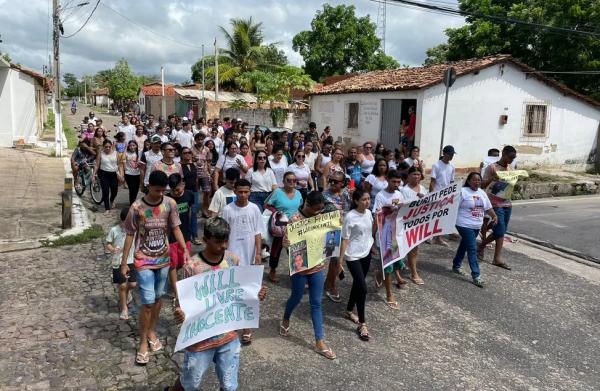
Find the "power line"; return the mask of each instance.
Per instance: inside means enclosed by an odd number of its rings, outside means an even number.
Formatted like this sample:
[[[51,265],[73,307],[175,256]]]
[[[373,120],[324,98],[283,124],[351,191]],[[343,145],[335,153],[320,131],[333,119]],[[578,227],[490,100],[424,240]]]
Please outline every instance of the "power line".
[[[596,75],[600,74],[600,71],[528,71],[523,73],[532,74],[537,74],[535,73],[542,74],[564,74],[585,75]]]
[[[87,24],[93,15],[97,8],[100,3],[101,0],[97,0],[97,2],[88,17],[79,29],[73,33],[67,36],[62,37],[65,38],[70,38],[74,36],[82,30]]]
[[[529,22],[522,20],[479,13],[466,11],[458,9],[440,6],[407,0],[390,0],[390,3],[394,3],[412,6],[418,8],[440,12],[446,14],[464,17],[472,17],[491,21],[501,23],[522,25],[542,29],[551,32],[574,34],[586,36],[600,37],[600,32],[581,30],[571,28],[552,26],[533,22]]]
[[[156,32],[140,24],[126,16],[115,9],[109,6],[102,2],[103,7],[110,10],[141,29],[145,31],[155,35],[163,39],[179,45],[191,48],[197,49],[201,49],[202,47],[179,41],[169,37],[161,33]]]

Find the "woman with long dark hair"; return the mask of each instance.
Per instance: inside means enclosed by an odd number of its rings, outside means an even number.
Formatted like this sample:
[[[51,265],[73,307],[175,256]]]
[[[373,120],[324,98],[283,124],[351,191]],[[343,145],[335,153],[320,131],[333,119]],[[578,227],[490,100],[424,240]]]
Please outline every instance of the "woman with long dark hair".
[[[251,182],[251,192],[249,200],[257,205],[262,213],[264,209],[265,202],[272,191],[278,188],[277,180],[274,173],[270,167],[267,155],[265,151],[257,151],[255,154],[253,167],[248,172],[246,175],[246,179]]]
[[[102,201],[104,204],[105,210],[105,214],[109,214],[111,209],[114,208],[114,201],[117,195],[119,182],[123,180],[120,176],[118,166],[118,154],[113,144],[110,140],[105,140],[103,143],[103,147],[102,152],[96,157],[96,173],[102,189]]]
[[[373,234],[373,218],[371,213],[368,209],[370,205],[370,194],[357,188],[352,195],[351,210],[345,215],[342,233],[342,240],[340,250],[340,262],[345,261],[353,279],[351,291],[346,310],[346,318],[359,325],[357,329],[357,334],[361,340],[368,341],[370,337],[365,320],[365,307],[367,292],[366,277],[369,270],[371,259],[370,251],[374,243]],[[357,315],[353,313],[355,306],[357,310]]]
[[[371,199],[371,209],[378,193],[388,187],[387,176],[389,169],[386,160],[382,158],[383,159],[377,159],[371,173],[365,179],[363,183],[363,189],[370,193]]]
[[[120,164],[120,174],[124,179],[129,192],[129,205],[133,204],[137,197],[139,191],[141,178],[140,175],[138,145],[135,140],[129,140],[126,151],[121,155]]]

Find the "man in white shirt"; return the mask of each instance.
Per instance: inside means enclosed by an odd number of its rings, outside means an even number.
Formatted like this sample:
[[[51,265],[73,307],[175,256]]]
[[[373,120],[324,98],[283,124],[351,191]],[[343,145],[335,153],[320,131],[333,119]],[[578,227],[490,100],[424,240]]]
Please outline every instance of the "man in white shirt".
[[[194,135],[192,131],[191,132],[191,127],[189,122],[184,122],[183,125],[183,129],[179,132],[177,133],[176,138],[176,139],[182,147],[184,147],[191,148],[193,144],[193,139]]]
[[[129,119],[125,114],[122,118],[122,125],[118,126],[118,130],[119,132],[123,132],[125,136],[125,141],[126,145],[131,139],[132,141],[134,134],[135,136],[135,126],[129,123]]]
[[[225,206],[235,201],[236,197],[234,190],[235,182],[240,178],[240,171],[234,168],[230,168],[225,171],[225,180],[224,178],[225,185],[220,187],[215,193],[208,209],[208,213],[209,217],[222,217]]]
[[[429,192],[439,191],[454,182],[455,168],[450,162],[456,153],[454,147],[451,145],[446,145],[442,151],[442,156],[438,161],[433,164],[431,171],[431,179],[429,187]],[[433,238],[433,243],[445,246],[449,245],[443,240],[442,236],[437,236]]]

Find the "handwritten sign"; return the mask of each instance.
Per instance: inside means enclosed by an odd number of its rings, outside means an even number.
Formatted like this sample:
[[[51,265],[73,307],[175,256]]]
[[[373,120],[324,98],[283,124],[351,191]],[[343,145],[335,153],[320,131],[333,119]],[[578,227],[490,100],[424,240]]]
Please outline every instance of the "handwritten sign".
[[[176,342],[175,351],[181,350],[189,346],[212,337],[227,332],[247,328],[258,328],[259,322],[259,304],[258,293],[261,287],[263,274],[263,266],[237,266],[199,274],[177,282],[180,306],[186,315]]]
[[[287,234],[290,245],[288,250],[289,256],[290,276],[302,270],[309,269],[322,263],[330,258],[339,256],[340,245],[341,241],[341,223],[339,211],[334,211],[298,221],[287,225]]]

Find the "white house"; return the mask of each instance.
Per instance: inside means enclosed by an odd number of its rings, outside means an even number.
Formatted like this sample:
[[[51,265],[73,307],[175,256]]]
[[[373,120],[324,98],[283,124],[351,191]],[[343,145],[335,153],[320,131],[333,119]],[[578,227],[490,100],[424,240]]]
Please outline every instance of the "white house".
[[[46,93],[49,88],[48,81],[44,76],[15,64],[11,64],[0,58],[0,147],[11,147],[17,144],[35,144],[42,134],[44,128],[43,125],[47,115]]]
[[[346,145],[357,145],[367,141],[382,141],[388,149],[398,147],[400,120],[408,120],[408,107],[416,107],[416,128],[415,144],[421,147],[421,157],[429,167],[438,157],[439,152],[445,93],[443,74],[449,65],[455,68],[458,76],[449,93],[444,145],[451,144],[457,151],[454,162],[457,167],[477,167],[489,149],[512,145],[517,149],[519,164],[523,166],[552,166],[575,165],[582,167],[596,159],[600,116],[600,103],[549,78],[507,55],[499,55],[478,59],[461,61],[447,65],[380,71],[354,75],[325,86],[311,94],[311,118],[320,128],[331,125],[335,139],[342,139]]]
[[[92,101],[93,105],[101,107],[110,107],[110,106],[113,102],[111,98],[109,96],[109,89],[107,88],[101,88],[94,90],[91,95],[92,95]]]

